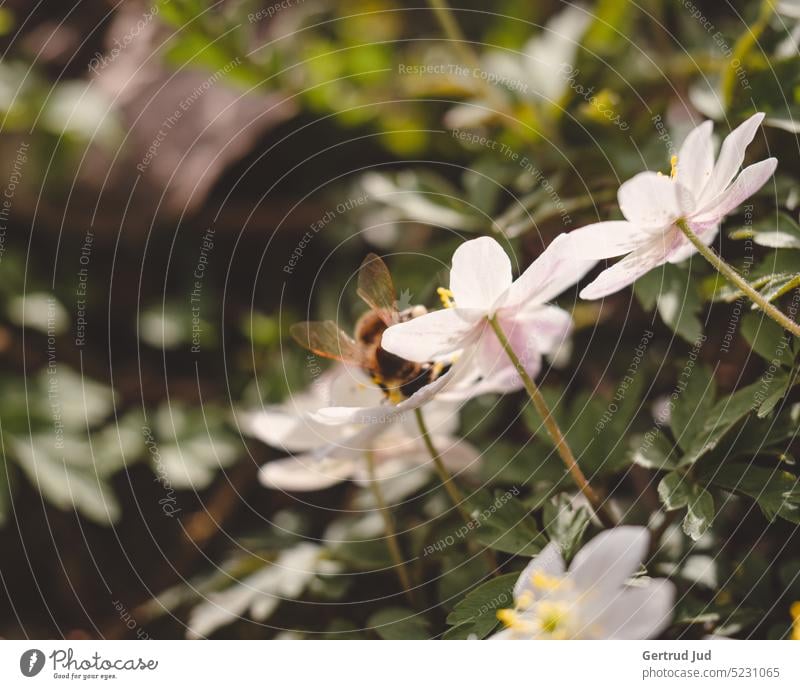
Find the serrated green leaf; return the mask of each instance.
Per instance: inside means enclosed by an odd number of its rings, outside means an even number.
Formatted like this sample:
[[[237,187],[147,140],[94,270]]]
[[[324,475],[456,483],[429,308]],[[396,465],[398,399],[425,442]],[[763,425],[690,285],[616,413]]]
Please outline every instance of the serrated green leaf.
[[[686,477],[679,473],[673,471],[663,477],[658,486],[658,493],[662,503],[668,511],[679,509],[687,506],[691,497],[691,486]]]
[[[496,493],[494,499],[488,499],[484,496],[477,499],[475,495],[470,501],[471,516],[477,525],[475,532],[477,540],[487,547],[504,552],[520,555],[535,556],[546,545],[547,541],[539,530],[535,521],[523,504],[508,491],[504,493]]]
[[[792,350],[782,327],[766,316],[759,312],[746,314],[742,321],[741,332],[754,351],[766,360],[778,364],[791,365],[791,356]]]
[[[693,464],[705,454],[714,449],[729,431],[759,405],[761,401],[758,397],[758,392],[761,387],[760,382],[756,382],[718,401],[709,412],[706,421],[680,462],[679,466],[688,466]]]
[[[479,639],[484,638],[495,629],[498,623],[496,615],[497,611],[504,608],[513,607],[513,587],[519,576],[519,572],[499,576],[478,586],[456,605],[447,618],[447,624],[462,627],[459,633],[473,634]]]
[[[709,367],[702,365],[695,365],[691,370],[684,388],[674,401],[671,412],[670,425],[675,439],[682,448],[690,447],[692,443],[703,427],[716,398],[716,385],[713,373]]]
[[[709,492],[700,486],[694,485],[691,488],[690,495],[687,507],[687,513],[683,521],[683,532],[693,540],[697,541],[708,529],[713,519],[715,513],[714,502],[713,498]]]
[[[770,248],[781,249],[800,249],[800,225],[791,217],[785,213],[779,212],[776,219],[772,217],[751,225],[735,229],[729,232],[729,236],[734,240],[751,239],[758,245]]]
[[[544,505],[543,518],[545,529],[551,540],[556,542],[565,560],[570,561],[581,542],[584,533],[590,521],[590,516],[587,510],[583,507],[575,509],[568,495],[561,493]]]
[[[795,475],[780,469],[772,469],[744,463],[726,464],[724,471],[717,472],[712,479],[713,483],[731,492],[744,494],[754,499],[760,507],[766,518],[773,522],[777,515],[794,523],[800,523],[800,483]]]
[[[631,451],[633,463],[648,469],[661,470],[669,470],[676,469],[678,465],[679,455],[673,446],[663,434],[654,432],[653,436],[641,435],[634,436],[631,441]]]

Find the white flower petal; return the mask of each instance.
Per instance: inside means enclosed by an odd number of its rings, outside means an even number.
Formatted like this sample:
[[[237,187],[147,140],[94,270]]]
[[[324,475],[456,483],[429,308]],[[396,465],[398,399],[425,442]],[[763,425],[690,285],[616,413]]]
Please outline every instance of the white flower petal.
[[[650,538],[648,531],[644,527],[621,526],[604,531],[586,544],[576,555],[570,567],[569,575],[579,590],[592,591],[601,598],[607,595],[613,595],[639,567],[645,559]]]
[[[601,298],[616,292],[634,283],[637,279],[656,267],[666,262],[667,257],[678,241],[677,236],[672,232],[653,241],[650,245],[646,245],[629,254],[614,265],[604,271],[591,283],[581,291],[580,298],[589,300]]]
[[[571,233],[558,235],[542,253],[514,282],[502,300],[502,309],[514,309],[531,304],[543,304],[559,295],[565,290],[579,281],[596,264],[595,260],[582,260],[577,256]]]
[[[691,219],[699,223],[708,223],[717,222],[761,188],[773,174],[777,165],[777,158],[769,158],[744,168],[733,183],[715,198],[706,203],[703,208],[692,215]]]
[[[338,435],[338,430],[331,430],[329,426],[317,423],[305,415],[294,414],[282,407],[270,406],[259,412],[246,413],[240,417],[241,425],[244,432],[273,447],[289,452],[301,452],[309,450],[323,443],[333,441]]]
[[[678,153],[676,180],[685,188],[691,190],[698,199],[710,179],[714,168],[713,121],[707,120],[691,131],[686,137]]]
[[[552,540],[548,545],[544,547],[538,555],[534,557],[521,573],[514,587],[513,592],[515,599],[526,593],[536,595],[538,591],[533,584],[533,574],[539,573],[549,577],[563,577],[565,569],[565,565],[557,544]]]
[[[691,242],[684,236],[682,236],[679,243],[671,250],[668,256],[668,262],[674,264],[680,263],[691,256],[698,252]],[[692,229],[707,247],[713,242],[717,235],[719,230],[719,224],[703,225],[697,225],[693,222],[689,222],[690,229]]]
[[[667,176],[648,171],[640,173],[624,183],[618,191],[618,203],[626,219],[641,228],[664,228],[669,226],[677,219],[693,208],[690,195],[684,187]]]
[[[572,318],[570,313],[556,306],[550,305],[541,306],[530,312],[523,313],[521,317],[530,329],[530,337],[535,341],[537,350],[544,355],[556,353],[569,337],[573,325]]]
[[[454,295],[456,306],[460,309],[476,309],[488,313],[498,298],[512,285],[512,272],[511,263],[506,253],[497,241],[489,237],[482,237],[462,243],[453,254],[450,276],[450,288]]]
[[[312,491],[324,489],[348,479],[352,476],[355,467],[354,460],[329,458],[321,461],[310,455],[302,455],[272,461],[262,466],[259,472],[259,480],[265,487],[285,491]]]
[[[578,257],[588,259],[597,259],[611,258],[625,254],[635,250],[653,239],[653,228],[644,228],[628,221],[604,221],[585,226],[568,234],[573,240],[574,251]]]
[[[441,356],[455,352],[470,343],[473,329],[481,316],[481,312],[458,308],[451,308],[434,311],[405,322],[394,325],[385,330],[382,336],[381,345],[384,350],[409,361],[426,362]]]
[[[710,179],[703,192],[702,196],[698,198],[698,206],[704,205],[724,191],[739,170],[743,162],[746,149],[752,141],[764,117],[764,113],[757,113],[733,130],[724,140]]]
[[[534,377],[538,374],[541,367],[541,353],[538,348],[537,342],[532,333],[532,325],[528,322],[507,317],[497,319],[512,349],[530,376]],[[514,371],[514,366],[494,332],[487,326],[481,335],[476,360],[484,378],[494,378],[499,375],[514,380],[510,371]]]
[[[597,606],[596,612],[587,619],[587,628],[596,627],[600,632],[603,639],[624,639],[633,640],[650,639],[658,636],[671,622],[675,593],[674,585],[667,580],[657,579],[649,582],[645,585],[626,586]]]

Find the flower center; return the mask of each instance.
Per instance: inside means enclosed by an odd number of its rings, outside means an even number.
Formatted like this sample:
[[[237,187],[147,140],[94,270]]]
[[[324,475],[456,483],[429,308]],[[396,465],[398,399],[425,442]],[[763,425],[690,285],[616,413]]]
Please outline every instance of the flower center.
[[[671,166],[669,177],[673,180],[676,178],[678,169],[678,155],[672,155],[670,159],[670,168]],[[664,175],[660,172],[658,172],[659,177]]]
[[[449,289],[442,287],[437,288],[437,293],[442,303],[444,308],[452,308],[454,305],[454,296],[453,292]]]
[[[570,596],[561,600],[542,600],[536,601],[533,592],[528,590],[521,593],[516,599],[514,608],[497,610],[497,618],[506,626],[515,631],[535,637],[542,636],[559,639],[567,638],[569,625],[572,618],[572,606],[574,602]],[[558,591],[567,592],[571,587],[571,582],[564,577],[551,576],[540,571],[534,571],[530,577],[531,584],[538,590],[548,593]]]

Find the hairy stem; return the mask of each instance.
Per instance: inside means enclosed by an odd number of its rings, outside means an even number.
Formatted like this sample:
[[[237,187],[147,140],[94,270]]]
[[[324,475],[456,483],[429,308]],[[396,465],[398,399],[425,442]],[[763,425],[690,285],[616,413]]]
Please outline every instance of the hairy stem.
[[[416,607],[416,602],[410,576],[406,567],[394,527],[392,516],[384,498],[377,476],[373,451],[366,451],[366,455],[371,489],[383,521],[388,546],[393,562],[395,571],[406,596],[410,603]]]
[[[607,527],[616,526],[616,521],[598,495],[591,486],[577,463],[574,455],[538,387],[525,369],[518,356],[514,351],[496,317],[492,316],[488,320],[501,345],[523,381],[526,390],[535,408],[543,420],[546,429],[554,443],[557,451],[573,480],[586,498],[603,524]]]
[[[683,233],[705,259],[723,276],[740,290],[768,316],[777,323],[800,338],[800,325],[788,317],[758,292],[732,267],[726,262],[712,249],[704,244],[700,239],[691,229],[686,221],[682,219],[675,223]]]

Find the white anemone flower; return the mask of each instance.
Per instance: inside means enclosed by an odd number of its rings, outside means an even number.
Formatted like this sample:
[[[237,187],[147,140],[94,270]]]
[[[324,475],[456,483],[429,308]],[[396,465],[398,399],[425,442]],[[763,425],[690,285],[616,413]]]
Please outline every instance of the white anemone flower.
[[[508,627],[493,635],[492,639],[646,639],[658,636],[671,621],[675,590],[673,584],[667,580],[646,578],[630,579],[640,567],[647,554],[649,534],[643,527],[623,526],[605,531],[586,544],[575,556],[568,571],[555,543],[551,542],[529,564],[521,574],[513,590],[515,608],[498,611],[498,617]]]
[[[522,387],[522,382],[488,322],[488,318],[496,318],[515,352],[531,376],[538,375],[543,355],[556,356],[565,343],[572,329],[571,315],[565,310],[547,303],[578,281],[595,263],[577,260],[568,235],[560,235],[517,279],[513,281],[511,261],[498,242],[486,236],[461,244],[453,255],[449,290],[439,290],[449,308],[431,312],[408,321],[391,326],[383,333],[382,346],[386,351],[411,361],[424,362],[459,353],[460,357],[453,367],[468,366],[478,372],[497,389],[508,392]]]
[[[259,411],[247,414],[242,418],[244,430],[269,445],[287,451],[291,456],[269,462],[262,467],[259,476],[262,483],[268,487],[288,491],[320,490],[346,480],[364,483],[370,480],[365,453],[371,453],[376,466],[376,477],[381,480],[405,477],[417,470],[427,471],[431,462],[413,414],[392,412],[400,405],[387,404],[384,393],[361,370],[338,364],[317,380],[310,390],[294,396],[282,404],[269,406]],[[458,420],[458,404],[433,401],[426,405],[426,420],[433,441],[447,467],[455,473],[474,466],[479,457],[477,450],[467,442],[455,436]],[[325,409],[349,410],[349,414],[323,414]],[[370,418],[368,410],[380,410],[380,419]]]
[[[715,162],[712,133],[713,123],[707,120],[688,134],[677,155],[672,158],[672,170],[669,176],[650,171],[639,173],[620,187],[618,194],[619,206],[626,220],[597,222],[570,233],[582,258],[599,260],[627,254],[623,259],[604,271],[579,294],[583,299],[597,299],[621,290],[654,268],[667,263],[678,263],[698,252],[678,226],[683,222],[708,246],[715,240],[724,217],[764,185],[774,172],[778,160],[769,158],[746,167],[736,176],[742,165],[745,153],[764,117],[762,112],[749,118],[726,137]]]

